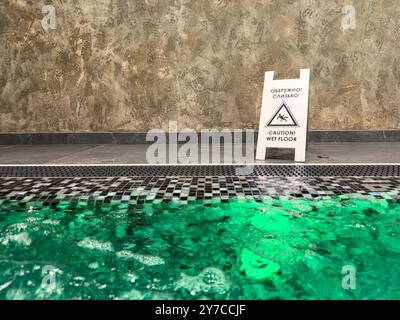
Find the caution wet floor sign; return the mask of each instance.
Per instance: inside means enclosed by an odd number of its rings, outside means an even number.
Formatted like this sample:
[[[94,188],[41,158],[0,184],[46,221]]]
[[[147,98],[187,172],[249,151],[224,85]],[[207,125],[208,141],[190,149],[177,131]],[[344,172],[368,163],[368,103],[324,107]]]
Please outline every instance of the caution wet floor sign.
[[[302,69],[300,72],[300,79],[274,80],[274,72],[266,72],[265,77],[262,106],[260,118],[259,133],[256,158],[263,161],[268,154],[267,148],[290,148],[295,149],[295,161],[304,162],[305,160],[308,114],[310,69]]]

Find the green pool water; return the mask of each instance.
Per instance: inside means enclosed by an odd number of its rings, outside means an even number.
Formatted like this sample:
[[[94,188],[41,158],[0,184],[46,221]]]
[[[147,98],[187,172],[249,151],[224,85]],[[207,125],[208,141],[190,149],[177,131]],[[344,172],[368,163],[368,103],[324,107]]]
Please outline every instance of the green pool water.
[[[86,199],[64,202],[49,207],[39,203],[8,201],[0,202],[0,299],[400,299],[400,204],[388,197],[382,199],[342,196],[317,200],[274,200],[265,196],[261,204],[250,200],[225,203],[189,203],[147,204],[140,207],[128,202],[100,203]],[[351,288],[343,287],[345,283],[352,283]]]

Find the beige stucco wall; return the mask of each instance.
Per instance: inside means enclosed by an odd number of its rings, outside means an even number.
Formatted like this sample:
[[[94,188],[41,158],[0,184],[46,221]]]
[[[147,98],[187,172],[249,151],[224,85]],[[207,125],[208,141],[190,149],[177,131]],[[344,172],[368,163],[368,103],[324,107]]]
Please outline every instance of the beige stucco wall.
[[[0,132],[144,132],[154,128],[167,128],[169,120],[177,120],[181,128],[257,128],[264,71],[275,70],[279,77],[297,77],[300,67],[309,67],[312,71],[310,102],[310,128],[326,130],[361,129],[400,129],[400,8],[398,0],[230,0],[55,0],[51,1],[1,0],[0,5]],[[45,32],[41,25],[41,8],[44,3],[54,5],[57,10],[57,29]],[[344,16],[341,11],[344,4],[353,4],[357,11],[357,26],[355,31],[342,31],[341,24]]]

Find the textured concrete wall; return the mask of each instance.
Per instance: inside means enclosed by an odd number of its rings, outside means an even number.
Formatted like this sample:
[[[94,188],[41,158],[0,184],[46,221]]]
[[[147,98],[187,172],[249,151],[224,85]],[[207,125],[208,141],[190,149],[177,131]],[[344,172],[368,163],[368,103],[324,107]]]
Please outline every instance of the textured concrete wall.
[[[153,128],[167,128],[168,120],[177,120],[180,127],[200,128],[257,128],[264,72],[275,69],[278,77],[297,77],[300,67],[312,68],[310,110],[310,128],[328,130],[357,129],[400,129],[400,7],[397,0],[192,0],[0,0],[0,132],[144,132]],[[44,31],[41,24],[43,4],[53,4],[57,10],[57,30]],[[343,15],[341,11],[344,4],[353,4],[357,10],[357,26],[355,31],[341,29]]]

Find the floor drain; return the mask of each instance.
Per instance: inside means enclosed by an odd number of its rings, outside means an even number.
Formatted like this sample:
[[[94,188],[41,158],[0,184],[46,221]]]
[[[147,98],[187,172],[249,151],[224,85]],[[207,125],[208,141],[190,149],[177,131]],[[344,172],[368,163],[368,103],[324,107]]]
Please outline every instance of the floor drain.
[[[238,177],[242,176],[239,172],[246,172],[246,176],[287,177],[315,177],[338,176],[344,177],[349,176],[362,176],[389,177],[400,176],[400,165],[257,165],[251,166],[251,170],[238,170],[244,167],[237,165],[148,165],[94,165],[90,166],[0,166],[0,177],[129,177],[139,176],[148,177],[161,177],[165,176],[184,177],[200,177],[209,176],[226,177],[224,176]]]

